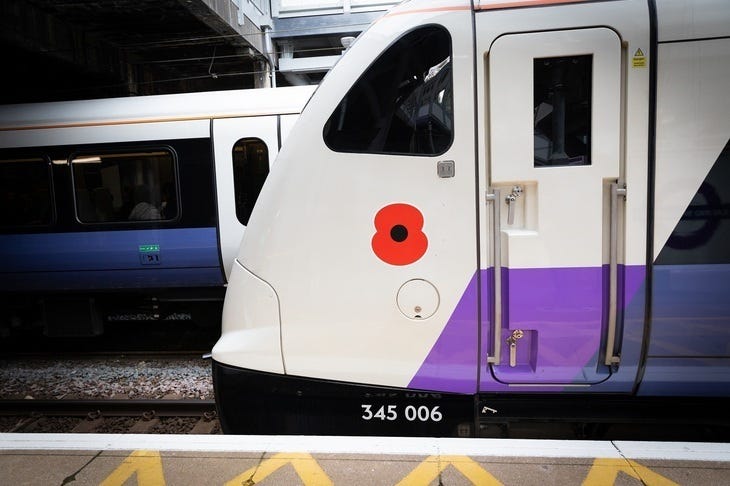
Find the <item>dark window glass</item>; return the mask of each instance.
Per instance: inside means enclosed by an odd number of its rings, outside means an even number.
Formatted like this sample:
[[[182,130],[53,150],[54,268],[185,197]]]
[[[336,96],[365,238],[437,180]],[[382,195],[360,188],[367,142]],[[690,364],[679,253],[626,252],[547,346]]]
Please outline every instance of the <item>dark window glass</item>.
[[[251,213],[264,183],[269,172],[269,158],[266,144],[262,140],[255,138],[246,138],[236,142],[233,149],[233,166],[236,213],[238,220],[244,225],[248,224]]]
[[[48,225],[52,222],[52,194],[49,162],[41,158],[14,158],[10,159],[0,159],[0,227],[14,227]]]
[[[436,155],[445,152],[453,141],[453,110],[451,40],[447,31],[440,27],[428,26],[406,34],[380,56],[368,69],[349,91],[329,118],[324,129],[324,141],[332,150],[346,152],[407,154],[418,155]]]
[[[534,59],[534,167],[557,166],[590,165],[591,127],[592,55]]]
[[[85,223],[169,220],[176,218],[178,211],[174,159],[171,150],[157,150],[128,152],[124,153],[88,154],[79,155],[71,158],[78,220]]]

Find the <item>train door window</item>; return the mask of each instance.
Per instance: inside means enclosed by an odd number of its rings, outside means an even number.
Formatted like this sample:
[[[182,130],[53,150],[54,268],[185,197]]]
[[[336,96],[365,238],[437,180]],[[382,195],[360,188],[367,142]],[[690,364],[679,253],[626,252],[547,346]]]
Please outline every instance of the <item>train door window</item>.
[[[177,200],[174,155],[169,149],[155,149],[125,152],[80,154],[71,158],[78,220],[84,223],[95,223],[164,220],[176,219],[179,210]]]
[[[39,157],[21,158],[9,157],[11,158],[0,158],[0,227],[24,227],[50,225],[53,219],[53,211],[51,173],[49,161]]]
[[[591,127],[592,55],[581,55],[566,57],[540,58],[534,60],[534,167],[573,166],[590,165]]]
[[[444,153],[451,145],[453,138],[453,103],[451,41],[450,34],[444,29],[434,25],[423,27],[406,34],[385,51],[366,71],[343,98],[326,123],[323,134],[325,142],[332,150],[341,152],[382,153],[412,155],[436,155]]]
[[[269,158],[267,146],[263,141],[257,138],[245,138],[237,141],[234,145],[232,154],[236,211],[237,218],[243,225],[247,225],[252,211],[269,171]]]

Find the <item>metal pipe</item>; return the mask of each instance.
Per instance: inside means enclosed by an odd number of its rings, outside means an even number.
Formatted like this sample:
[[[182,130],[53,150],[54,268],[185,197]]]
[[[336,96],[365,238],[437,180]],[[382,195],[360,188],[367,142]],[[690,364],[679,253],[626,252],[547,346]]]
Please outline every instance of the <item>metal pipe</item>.
[[[487,201],[492,203],[492,223],[491,227],[492,235],[493,264],[494,272],[494,295],[493,336],[494,340],[492,348],[492,355],[487,357],[487,363],[494,364],[499,364],[501,360],[502,305],[501,264],[501,193],[499,189],[493,188],[491,192],[486,195]]]
[[[271,35],[271,27],[267,26],[262,26],[263,33],[264,55],[268,62],[269,70],[268,68],[269,87],[276,88],[276,68],[277,64],[275,56],[275,51]]]
[[[618,182],[610,183],[610,200],[609,269],[609,309],[605,359],[605,364],[609,366],[619,365],[620,357],[616,355],[615,348],[618,308],[618,277],[617,273],[618,259],[618,228],[619,212],[618,203],[619,197],[624,197],[626,194],[626,188],[619,188]]]

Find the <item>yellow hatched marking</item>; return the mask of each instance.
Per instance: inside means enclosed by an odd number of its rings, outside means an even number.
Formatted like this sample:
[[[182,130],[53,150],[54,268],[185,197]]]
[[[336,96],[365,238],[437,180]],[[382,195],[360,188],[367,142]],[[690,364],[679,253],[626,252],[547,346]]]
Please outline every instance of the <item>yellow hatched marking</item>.
[[[430,456],[418,466],[401,481],[396,486],[415,486],[428,485],[438,478],[441,473],[451,465],[474,484],[479,486],[488,485],[501,486],[502,484],[488,472],[472,459],[466,456]]]
[[[597,458],[594,462],[592,467],[583,483],[583,486],[595,486],[614,485],[619,473],[622,472],[636,479],[646,486],[678,486],[678,484],[631,460],[617,459],[605,459]]]
[[[160,453],[156,451],[149,451],[139,450],[131,453],[118,468],[114,470],[99,486],[121,486],[131,477],[136,473],[138,486],[165,486],[165,481]]]
[[[333,482],[310,454],[304,453],[279,453],[251,468],[224,484],[230,486],[253,485],[258,483],[278,470],[282,467],[288,464],[292,464],[297,474],[305,486],[332,486]]]

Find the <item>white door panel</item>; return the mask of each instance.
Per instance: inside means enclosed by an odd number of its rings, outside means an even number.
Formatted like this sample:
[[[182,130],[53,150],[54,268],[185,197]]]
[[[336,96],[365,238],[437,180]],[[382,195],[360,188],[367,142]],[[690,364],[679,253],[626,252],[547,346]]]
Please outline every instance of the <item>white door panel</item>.
[[[257,117],[218,119],[213,121],[213,132],[219,226],[221,251],[226,278],[230,277],[231,268],[238,251],[245,227],[237,218],[236,211],[233,169],[233,148],[238,140],[246,138],[257,138],[263,141],[268,149],[270,165],[278,152],[277,127],[277,116],[262,116]]]
[[[492,43],[488,58],[490,149],[490,183],[502,216],[493,224],[499,242],[494,283],[500,318],[493,323],[494,353],[489,359],[495,378],[505,384],[580,384],[601,382],[606,376],[596,372],[608,309],[608,293],[604,265],[608,263],[610,207],[609,184],[619,179],[621,163],[621,41],[615,32],[606,28],[502,35]]]
[[[619,177],[620,93],[620,41],[615,32],[604,28],[572,31],[509,35],[497,38],[490,52],[490,66],[491,180],[493,186],[503,188],[503,196],[510,194],[514,185],[521,185],[524,193],[514,202],[515,222],[507,225],[508,205],[503,206],[505,220],[502,229],[505,242],[504,264],[512,268],[600,266],[603,256],[603,182]],[[592,55],[593,103],[591,113],[590,165],[537,167],[535,160],[535,119],[533,103],[533,60],[537,59]],[[565,238],[566,229],[573,227],[579,237]]]

